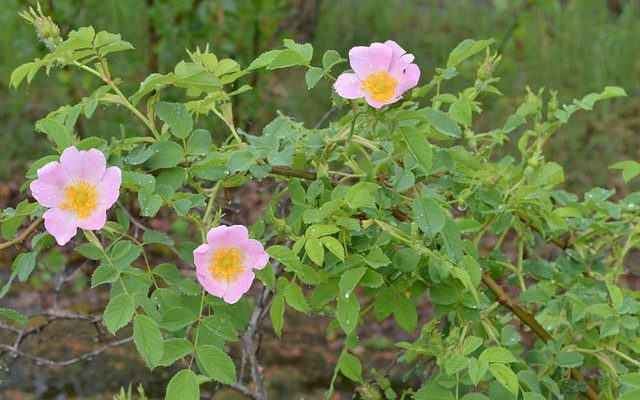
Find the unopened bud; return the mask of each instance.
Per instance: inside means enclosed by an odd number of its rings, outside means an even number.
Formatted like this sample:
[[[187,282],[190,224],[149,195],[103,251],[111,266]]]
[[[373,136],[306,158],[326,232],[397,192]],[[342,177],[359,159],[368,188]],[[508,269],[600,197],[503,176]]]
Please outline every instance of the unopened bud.
[[[494,65],[492,61],[488,60],[487,60],[480,65],[477,70],[477,79],[484,81],[488,80],[492,75],[494,69]]]
[[[38,36],[43,40],[50,39],[54,39],[60,37],[60,30],[58,26],[54,23],[50,17],[39,16],[35,20],[35,25]]]

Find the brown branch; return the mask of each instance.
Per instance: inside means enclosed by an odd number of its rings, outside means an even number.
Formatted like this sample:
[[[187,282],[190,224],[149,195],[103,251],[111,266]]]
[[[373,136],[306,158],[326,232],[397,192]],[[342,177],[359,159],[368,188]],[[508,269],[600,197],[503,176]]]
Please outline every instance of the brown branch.
[[[83,360],[92,358],[112,348],[131,342],[133,338],[133,336],[111,342],[108,344],[91,352],[67,360],[59,361],[49,359],[36,356],[23,352],[16,347],[3,344],[0,344],[0,348],[4,349],[5,351],[25,358],[30,359],[42,364],[52,366],[60,366],[65,367],[74,364]]]
[[[0,250],[3,250],[12,246],[22,244],[29,236],[43,221],[43,217],[39,217],[31,223],[22,233],[15,238],[9,241],[0,244]]]
[[[508,295],[496,281],[491,278],[487,272],[482,273],[482,281],[496,297],[499,303],[508,308],[512,313],[516,315],[518,319],[532,330],[544,343],[555,340],[540,324],[533,315],[526,311]],[[576,381],[580,381],[586,385],[586,390],[582,392],[589,400],[598,400],[599,396],[593,387],[592,383],[588,382],[578,369],[571,368],[570,372],[572,376]]]

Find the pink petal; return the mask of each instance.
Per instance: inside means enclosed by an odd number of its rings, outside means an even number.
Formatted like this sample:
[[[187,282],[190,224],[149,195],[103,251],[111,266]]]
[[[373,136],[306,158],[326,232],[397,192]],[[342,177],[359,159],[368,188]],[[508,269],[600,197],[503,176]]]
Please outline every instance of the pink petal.
[[[97,187],[99,199],[99,205],[109,208],[116,202],[119,196],[119,191],[121,183],[121,170],[117,167],[108,167],[106,170],[101,180],[97,183]]]
[[[263,269],[266,265],[269,260],[270,256],[264,249],[262,243],[257,240],[253,239],[249,239],[241,243],[240,243],[238,247],[242,253],[243,259],[243,264],[245,268],[252,269]]]
[[[389,72],[393,75],[400,74],[413,62],[415,58],[412,54],[408,53],[394,41],[388,40],[383,44],[392,49],[392,58],[390,62],[389,68]]]
[[[208,293],[214,296],[222,298],[227,291],[228,284],[226,282],[218,281],[212,278],[210,274],[201,274],[199,271],[196,275],[198,280],[200,283]]]
[[[362,89],[362,83],[355,73],[342,73],[337,79],[333,86],[339,96],[348,99],[354,99],[364,97],[364,92]]]
[[[202,244],[193,251],[194,259],[194,263],[196,266],[197,273],[205,275],[208,274],[208,268],[211,263],[211,247],[207,244]]]
[[[403,73],[401,77],[397,77],[399,83],[396,89],[396,95],[400,96],[407,91],[411,89],[417,85],[420,77],[420,71],[418,66],[414,64],[410,64]]]
[[[242,225],[223,226],[223,225],[211,229],[207,235],[207,243],[213,248],[237,246],[248,239],[248,231],[246,227]]]
[[[107,208],[103,207],[98,207],[86,218],[78,219],[77,224],[79,228],[87,230],[98,230],[103,228],[106,224],[106,220]]]
[[[389,47],[380,43],[374,43],[369,46],[370,47],[360,46],[353,47],[349,52],[350,64],[355,73],[360,79],[364,79],[370,74],[388,70],[392,56],[392,49]]]
[[[367,94],[365,94],[365,99],[369,105],[377,109],[379,109],[388,104],[394,103],[400,99],[400,97],[396,97],[386,102],[379,102],[373,99]]]
[[[69,175],[72,181],[81,180],[93,184],[97,184],[104,174],[106,167],[106,160],[103,153],[96,149],[91,149],[87,151],[79,151],[73,145],[64,150],[60,158],[60,162]]]
[[[70,178],[59,162],[51,162],[38,169],[37,174],[39,177],[30,184],[30,189],[34,198],[43,206],[48,207],[56,207],[64,202],[64,191],[70,182]]]
[[[245,293],[249,290],[253,282],[255,275],[251,269],[246,269],[242,274],[236,281],[229,284],[223,298],[224,301],[230,304],[236,303],[242,296]]]
[[[77,232],[77,227],[78,223],[76,213],[56,208],[51,208],[43,214],[45,227],[48,232],[53,235],[59,245],[64,246]]]

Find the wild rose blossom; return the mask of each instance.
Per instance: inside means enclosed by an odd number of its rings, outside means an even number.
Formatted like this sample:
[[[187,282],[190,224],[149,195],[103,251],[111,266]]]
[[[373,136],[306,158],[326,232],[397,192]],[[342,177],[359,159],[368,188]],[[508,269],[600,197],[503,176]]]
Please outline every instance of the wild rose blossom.
[[[420,71],[418,65],[412,63],[415,57],[408,53],[395,42],[389,40],[384,43],[374,43],[367,47],[363,46],[353,47],[349,52],[350,65],[354,73],[344,73],[340,75],[335,83],[334,88],[341,97],[348,99],[355,99],[364,97],[369,105],[378,109],[386,105],[398,101],[406,91],[416,86],[420,76]]]
[[[263,245],[257,240],[249,238],[247,227],[240,225],[232,226],[221,226],[211,229],[207,235],[207,243],[201,245],[193,251],[197,278],[206,291],[230,304],[236,303],[250,288],[255,277],[253,269],[261,270],[265,267],[269,259],[269,255],[265,251]]]
[[[81,151],[72,146],[64,150],[60,158],[60,162],[53,161],[38,169],[37,174],[38,178],[29,185],[32,194],[39,204],[49,208],[43,215],[46,230],[53,235],[59,245],[65,245],[77,232],[77,228],[88,230],[98,230],[104,227],[106,222],[106,212],[117,200],[121,183],[121,170],[117,167],[111,167],[107,168],[104,154],[96,149]]]

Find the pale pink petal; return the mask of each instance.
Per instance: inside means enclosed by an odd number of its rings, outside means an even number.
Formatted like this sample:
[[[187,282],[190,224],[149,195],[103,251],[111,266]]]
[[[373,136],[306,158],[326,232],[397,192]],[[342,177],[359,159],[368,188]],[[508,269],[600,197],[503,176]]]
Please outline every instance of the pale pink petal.
[[[43,213],[45,229],[52,235],[53,235],[59,245],[65,245],[77,232],[77,227],[78,223],[76,213],[56,208],[52,208]]]
[[[365,99],[369,105],[377,109],[379,109],[388,104],[394,103],[395,101],[399,100],[399,97],[394,98],[386,102],[380,102],[373,99],[367,94],[365,94]]]
[[[97,184],[104,174],[106,169],[106,160],[103,153],[96,149],[91,149],[87,151],[79,151],[73,145],[64,150],[60,158],[60,162],[73,181],[80,180],[93,184]]]
[[[362,83],[355,73],[342,73],[337,79],[333,87],[340,96],[347,99],[355,99],[363,97],[365,93],[362,89]]]
[[[38,169],[37,173],[38,178],[29,185],[33,196],[40,205],[47,207],[56,207],[65,201],[64,190],[70,182],[70,178],[59,162],[51,162]]]
[[[246,227],[242,225],[238,225],[226,226],[222,225],[211,229],[207,235],[207,242],[212,248],[229,247],[236,247],[241,243],[248,239],[248,231]]]
[[[417,85],[420,77],[420,71],[418,66],[414,64],[409,65],[401,76],[396,76],[396,79],[398,79],[398,85],[396,88],[396,96],[400,96],[407,91],[411,89]]]
[[[199,271],[196,275],[198,280],[200,283],[208,293],[214,296],[222,298],[227,291],[228,284],[225,282],[215,280],[210,274],[201,274]]]
[[[105,226],[106,222],[106,214],[108,208],[104,207],[98,207],[86,218],[79,218],[77,222],[78,227],[82,229],[89,230],[97,230],[101,229]]]
[[[98,203],[108,209],[116,202],[119,196],[119,191],[121,183],[121,170],[117,167],[108,167],[106,170],[101,180],[97,184],[98,196],[99,198]]]
[[[196,267],[197,272],[201,274],[208,274],[208,269],[211,263],[211,247],[207,244],[202,244],[193,251],[194,259],[194,263]]]
[[[236,281],[229,284],[223,298],[224,301],[230,304],[236,303],[242,296],[245,293],[249,290],[253,282],[255,275],[252,270],[248,269],[241,274]]]
[[[400,74],[413,62],[415,58],[412,54],[408,53],[394,41],[388,40],[383,44],[392,49],[392,58],[390,62],[389,68],[389,72],[393,75]]]
[[[242,243],[238,246],[242,254],[244,267],[250,269],[263,269],[266,265],[270,257],[268,253],[264,250],[264,246],[258,240],[252,239],[248,239]]]
[[[382,71],[387,71],[389,67],[392,55],[392,50],[391,48],[380,43],[374,43],[369,46],[370,47],[360,46],[353,47],[349,52],[350,65],[357,76],[361,79],[365,79],[368,75]]]

